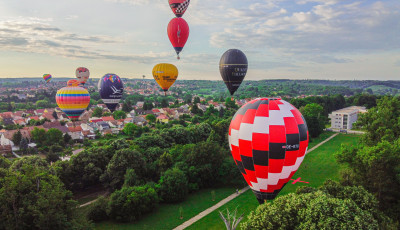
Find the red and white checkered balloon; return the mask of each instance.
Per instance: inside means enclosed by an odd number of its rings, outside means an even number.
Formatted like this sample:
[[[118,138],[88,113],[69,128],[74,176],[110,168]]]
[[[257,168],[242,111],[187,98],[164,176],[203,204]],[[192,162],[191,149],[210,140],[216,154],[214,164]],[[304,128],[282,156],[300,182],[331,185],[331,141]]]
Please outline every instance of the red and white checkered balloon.
[[[255,194],[261,205],[264,201],[274,199],[298,169],[304,158],[307,151],[309,139],[307,125],[305,120],[301,113],[291,104],[283,100],[279,99],[260,98],[249,102],[240,108],[232,119],[229,129],[229,141],[231,152],[235,162],[246,181]]]

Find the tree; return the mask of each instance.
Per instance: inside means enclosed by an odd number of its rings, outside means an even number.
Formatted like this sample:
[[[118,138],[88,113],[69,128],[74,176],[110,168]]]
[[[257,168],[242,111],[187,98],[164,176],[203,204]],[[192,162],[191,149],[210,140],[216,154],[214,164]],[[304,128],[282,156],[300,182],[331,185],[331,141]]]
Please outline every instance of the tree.
[[[13,134],[12,140],[15,145],[19,146],[22,139],[22,135],[19,129],[17,132]]]
[[[129,124],[125,124],[123,131],[126,135],[131,136],[135,136],[136,132],[137,132],[139,127],[136,125],[132,123],[127,123]]]
[[[22,138],[21,142],[20,143],[20,151],[21,149],[23,153],[26,154],[28,147],[28,140],[26,138]]]
[[[128,116],[127,115],[124,111],[118,110],[113,113],[113,117],[115,120],[124,119]]]
[[[386,216],[378,210],[378,203],[374,196],[361,187],[346,187],[342,186],[336,182],[328,181],[318,189],[304,187],[300,187],[297,192],[276,198],[273,203],[269,202],[259,206],[256,211],[252,212],[248,217],[248,221],[241,225],[242,229],[396,229],[396,224]]]
[[[56,111],[53,111],[52,116],[55,117],[53,118],[57,120],[58,119],[58,115],[57,115]]]
[[[103,221],[107,220],[109,218],[107,214],[107,212],[108,204],[109,200],[103,196],[100,196],[90,207],[87,213],[87,215],[88,219],[96,222]]]
[[[376,144],[383,140],[391,142],[399,138],[400,138],[400,120],[398,119],[400,116],[400,98],[395,98],[386,96],[378,101],[377,106],[373,108],[369,109],[367,113],[361,115],[356,125],[365,129],[366,133],[363,137],[363,142],[368,145],[371,146]]]
[[[135,170],[133,169],[127,169],[124,178],[124,187],[130,187],[137,186],[141,185],[142,182],[135,172]]]
[[[168,101],[164,98],[163,98],[161,102],[161,107],[164,108],[168,107],[169,105]]]
[[[196,115],[202,115],[203,113],[203,111],[198,108],[197,104],[193,104],[191,108],[191,112]]]
[[[154,123],[156,120],[156,116],[152,114],[148,114],[146,117],[146,121],[147,119],[149,123]]]
[[[228,108],[237,109],[238,107],[234,100],[231,99],[233,98],[227,97],[225,101],[225,106]]]
[[[394,215],[400,216],[400,195],[398,191],[400,191],[400,155],[398,154],[400,151],[400,138],[394,142],[383,141],[374,146],[357,146],[343,147],[341,151],[336,156],[338,162],[347,164],[352,171],[351,178],[354,180],[353,183],[362,185],[369,191],[377,196],[377,198],[380,202],[380,206],[382,210],[386,210]]]
[[[314,138],[319,136],[323,131],[325,127],[325,120],[326,120],[323,114],[324,111],[322,106],[318,104],[314,103],[310,104],[307,104],[304,108],[303,106],[300,110],[306,121],[308,128],[310,136]]]
[[[65,189],[61,181],[54,175],[50,174],[47,168],[42,168],[23,163],[18,170],[10,169],[6,176],[0,179],[2,186],[0,190],[0,220],[0,229],[75,229],[90,228],[90,225],[82,218],[75,214],[77,202],[72,199],[72,193]]]
[[[50,103],[46,100],[38,100],[36,103],[36,107],[38,108],[43,108],[41,109],[46,108],[47,108],[49,104]]]
[[[127,113],[131,112],[132,110],[133,109],[131,104],[129,100],[125,102],[122,107],[122,111],[126,112]]]
[[[42,146],[46,141],[46,131],[43,129],[42,129],[35,127],[31,132],[32,140],[38,144],[40,146]]]
[[[50,128],[46,133],[46,143],[48,146],[55,145],[55,144],[62,145],[64,143],[63,134],[60,130],[54,128]]]
[[[63,139],[65,144],[71,143],[69,142],[73,139],[72,138],[67,132],[65,135],[64,133]]]
[[[58,153],[51,150],[50,150],[47,155],[46,158],[47,162],[52,163],[50,162],[55,162],[61,159],[60,158],[60,157]]]
[[[134,169],[136,174],[140,178],[145,178],[146,174],[146,163],[141,153],[136,150],[127,149],[123,149],[117,151],[112,158],[108,164],[105,173],[101,176],[101,180],[106,183],[106,185],[112,189],[117,189],[121,188],[124,182],[124,176],[126,173],[127,169]]]
[[[93,110],[92,117],[102,117],[103,112],[103,108],[101,107],[97,107]]]
[[[124,222],[129,222],[139,220],[144,214],[152,212],[158,204],[158,197],[155,189],[148,185],[137,187],[125,187],[120,190],[115,191],[110,198],[108,210],[108,215],[113,219],[117,221]]]
[[[200,103],[200,98],[196,96],[197,97],[194,97],[193,103],[195,104]]]
[[[181,202],[185,199],[188,193],[188,182],[184,172],[183,172],[177,168],[173,168],[166,171],[161,178],[159,182],[160,186],[160,195],[163,201],[169,203]]]

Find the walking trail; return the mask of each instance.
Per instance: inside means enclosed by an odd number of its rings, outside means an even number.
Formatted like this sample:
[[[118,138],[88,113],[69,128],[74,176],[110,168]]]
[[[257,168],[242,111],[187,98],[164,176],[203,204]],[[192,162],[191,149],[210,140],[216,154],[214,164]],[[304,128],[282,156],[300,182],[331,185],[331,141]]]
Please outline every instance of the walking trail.
[[[188,220],[174,229],[175,230],[182,230],[188,227],[202,218],[214,211],[222,206],[240,195],[249,189],[249,187],[246,187],[241,190],[239,194],[234,193],[223,200],[219,202],[215,205],[205,210],[194,217]],[[308,149],[307,154],[311,152],[320,146],[324,144],[338,135],[340,133],[336,133],[330,137],[315,146],[309,150]]]

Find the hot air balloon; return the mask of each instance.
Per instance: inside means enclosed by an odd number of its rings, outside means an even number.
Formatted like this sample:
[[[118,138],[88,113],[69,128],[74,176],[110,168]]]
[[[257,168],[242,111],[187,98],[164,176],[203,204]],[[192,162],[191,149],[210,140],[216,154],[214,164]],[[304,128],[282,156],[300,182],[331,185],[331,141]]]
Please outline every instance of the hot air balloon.
[[[231,152],[235,162],[246,181],[255,194],[258,201],[262,204],[266,200],[274,199],[281,190],[296,172],[303,160],[307,150],[309,140],[308,131],[305,119],[299,111],[292,105],[284,100],[278,99],[259,98],[249,102],[239,109],[234,116],[229,127],[229,141]]]
[[[109,74],[111,73],[104,75],[99,81],[98,86],[100,95],[103,101],[111,112],[114,112],[120,101],[123,95],[124,86],[122,81],[120,77],[115,74]]]
[[[53,76],[49,74],[45,74],[44,73],[43,78],[46,82],[47,83],[49,83],[51,81],[52,77]]]
[[[240,86],[243,80],[246,75],[248,67],[248,62],[246,57],[244,53],[237,49],[230,49],[223,54],[220,60],[219,69],[223,80],[228,88],[231,95],[233,95]]]
[[[182,17],[185,12],[187,9],[190,3],[190,0],[169,0],[169,4],[173,12],[176,16],[177,17]]]
[[[88,69],[84,67],[80,67],[76,69],[76,76],[79,80],[80,82],[81,80],[82,84],[85,84],[89,78],[90,77],[90,73]]]
[[[177,58],[180,59],[179,54],[181,52],[187,41],[189,36],[189,27],[186,21],[182,18],[174,18],[169,22],[168,26],[168,30],[167,30],[170,41],[175,50],[177,54]]]
[[[67,86],[74,87],[82,85],[82,82],[78,80],[74,79],[73,80],[69,80],[67,83]]]
[[[56,101],[61,110],[73,121],[78,120],[80,116],[88,106],[90,102],[90,96],[89,92],[85,89],[76,85],[71,83],[71,86],[67,86],[57,91],[56,97]]]
[[[152,74],[153,72],[153,76],[156,81],[164,91],[166,96],[166,93],[170,87],[174,84],[178,76],[178,71],[177,67],[171,64],[163,63],[159,64],[157,64],[153,69]]]

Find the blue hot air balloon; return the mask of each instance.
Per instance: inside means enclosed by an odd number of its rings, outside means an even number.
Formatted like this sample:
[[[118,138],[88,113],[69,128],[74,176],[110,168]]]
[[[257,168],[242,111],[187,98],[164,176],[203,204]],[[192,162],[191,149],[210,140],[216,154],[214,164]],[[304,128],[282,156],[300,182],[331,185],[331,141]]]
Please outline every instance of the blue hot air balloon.
[[[118,75],[114,74],[105,74],[99,81],[98,85],[100,97],[101,97],[103,101],[111,112],[114,112],[120,101],[122,97],[124,88],[123,83],[121,79]]]

